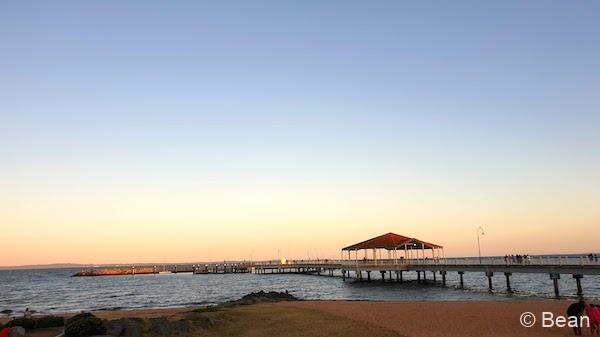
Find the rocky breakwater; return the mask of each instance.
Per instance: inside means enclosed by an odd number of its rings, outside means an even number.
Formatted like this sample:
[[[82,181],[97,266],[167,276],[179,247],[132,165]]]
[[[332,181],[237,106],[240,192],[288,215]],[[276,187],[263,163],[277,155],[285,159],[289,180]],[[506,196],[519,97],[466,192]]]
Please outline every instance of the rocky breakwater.
[[[114,267],[110,268],[99,268],[82,270],[79,272],[73,275],[73,277],[79,277],[102,276],[113,276],[124,275],[147,274],[153,274],[157,273],[157,269],[153,267],[138,267],[134,268],[130,267]]]
[[[237,300],[210,307],[205,307],[170,315],[155,317],[134,317],[121,318],[112,320],[103,320],[90,313],[79,314],[67,320],[65,326],[64,337],[79,337],[94,336],[117,337],[142,337],[146,336],[159,337],[182,337],[203,336],[216,327],[230,324],[240,318],[227,310],[235,307],[261,303],[270,303],[282,301],[295,301],[299,299],[288,293],[268,292],[259,291],[245,296]]]

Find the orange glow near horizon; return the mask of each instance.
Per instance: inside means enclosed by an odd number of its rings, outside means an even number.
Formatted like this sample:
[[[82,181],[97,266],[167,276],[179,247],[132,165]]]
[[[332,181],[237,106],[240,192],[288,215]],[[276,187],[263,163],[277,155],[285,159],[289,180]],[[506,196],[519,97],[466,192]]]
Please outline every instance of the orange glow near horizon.
[[[11,205],[4,203],[2,223],[12,224],[3,228],[3,252],[0,256],[0,266],[55,263],[82,263],[86,264],[164,262],[183,262],[285,258],[290,259],[339,258],[341,247],[389,232],[415,237],[445,246],[446,256],[476,256],[476,227],[484,226],[486,234],[481,237],[483,255],[558,253],[578,253],[596,250],[598,209],[580,201],[559,200],[549,197],[520,195],[500,200],[500,195],[486,196],[497,201],[462,196],[462,200],[398,194],[387,191],[372,193],[351,194],[341,188],[325,190],[300,188],[285,191],[276,189],[211,191],[203,197],[181,190],[150,190],[140,193],[132,191],[110,194],[95,193],[90,195],[76,193],[68,197],[47,192],[28,196]]]

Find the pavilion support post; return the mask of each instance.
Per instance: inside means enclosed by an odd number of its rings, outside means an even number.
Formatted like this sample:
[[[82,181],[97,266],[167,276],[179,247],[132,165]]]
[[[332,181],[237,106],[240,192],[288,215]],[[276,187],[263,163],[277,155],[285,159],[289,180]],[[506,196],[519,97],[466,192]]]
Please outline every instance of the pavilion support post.
[[[386,271],[384,270],[382,270],[380,271],[381,275],[382,282],[385,282],[385,275]]]
[[[375,262],[375,266],[376,265],[378,264],[377,257],[377,249],[374,248],[373,251],[373,258]]]
[[[403,271],[399,271],[400,279],[399,279],[402,284],[403,281]]]
[[[426,272],[427,271],[423,270],[423,283],[426,283],[427,279],[426,278]]]
[[[459,276],[460,280],[460,289],[464,289],[464,281],[463,279],[464,271],[458,271]]]
[[[509,293],[513,291],[512,290],[510,282],[510,276],[513,274],[509,272],[505,272],[504,274],[506,279],[506,288]]]
[[[578,296],[582,296],[583,291],[582,293],[581,278],[584,276],[582,275],[575,274],[574,273],[573,278],[575,278],[577,287],[577,294]]]
[[[370,278],[371,271],[370,270],[366,271],[367,273],[367,281],[370,282],[371,280],[371,276]]]
[[[433,280],[435,284],[437,280],[436,279],[436,271],[432,271],[433,275]]]
[[[397,271],[395,272],[396,276],[396,280],[398,283],[399,279],[399,272]]]
[[[550,274],[550,279],[553,280],[554,292],[556,297],[558,297],[560,296],[559,291],[559,284],[560,274]]]
[[[488,289],[490,292],[493,291],[493,287],[492,282],[493,272],[486,272],[485,274],[488,279]]]
[[[419,271],[417,271],[417,282],[420,283],[421,283],[421,272]]]
[[[446,273],[448,273],[444,270],[440,271],[440,272],[442,279],[442,285],[445,286],[446,286]]]
[[[392,272],[390,269],[389,274],[389,280],[392,281]]]

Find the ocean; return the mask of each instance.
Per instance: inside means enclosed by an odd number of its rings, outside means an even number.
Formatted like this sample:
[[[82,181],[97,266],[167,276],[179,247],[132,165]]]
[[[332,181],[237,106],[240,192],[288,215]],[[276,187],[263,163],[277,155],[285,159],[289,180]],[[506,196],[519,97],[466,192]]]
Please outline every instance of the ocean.
[[[39,269],[35,270],[0,270],[0,311],[9,310],[16,314],[22,312],[27,308],[39,313],[77,312],[84,310],[104,310],[201,306],[211,305],[237,299],[248,293],[258,291],[288,291],[299,298],[309,300],[368,300],[383,301],[390,300],[449,301],[460,300],[473,301],[496,300],[516,300],[538,298],[553,298],[552,282],[547,274],[512,274],[511,283],[514,293],[506,293],[504,276],[499,274],[493,278],[494,292],[487,292],[487,280],[483,273],[468,273],[464,274],[465,290],[458,289],[458,274],[449,272],[447,276],[447,287],[442,287],[438,276],[438,284],[420,284],[416,282],[416,273],[405,273],[405,278],[412,281],[401,283],[378,280],[379,273],[373,273],[373,282],[342,281],[341,277],[336,277],[290,274],[215,274],[195,275],[190,273],[99,277],[70,277],[79,269]],[[582,280],[584,296],[589,299],[600,300],[600,276],[585,276]],[[561,294],[566,298],[575,298],[576,284],[571,275],[562,275],[560,282]],[[431,282],[432,277],[430,272],[427,279]]]

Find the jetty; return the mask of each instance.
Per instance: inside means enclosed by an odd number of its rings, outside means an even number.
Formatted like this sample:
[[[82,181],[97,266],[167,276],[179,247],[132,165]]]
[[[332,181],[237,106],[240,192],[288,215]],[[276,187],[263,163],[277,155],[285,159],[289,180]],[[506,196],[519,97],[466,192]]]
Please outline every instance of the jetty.
[[[511,279],[512,273],[527,273],[546,274],[553,284],[555,296],[560,296],[559,282],[560,276],[571,277],[576,283],[578,297],[583,295],[581,280],[585,275],[600,275],[600,264],[597,258],[585,256],[531,256],[517,261],[503,257],[446,258],[442,246],[417,239],[391,233],[382,235],[341,249],[341,260],[301,260],[256,262],[252,271],[265,275],[291,273],[331,276],[341,275],[343,281],[353,279],[359,282],[370,282],[372,273],[379,273],[382,282],[405,282],[405,272],[416,272],[418,282],[427,282],[428,273],[434,282],[438,282],[438,276],[442,285],[446,287],[446,275],[450,272],[456,272],[459,277],[459,288],[464,288],[464,274],[468,272],[473,273],[484,273],[488,280],[488,291],[493,291],[492,278],[496,275],[504,275],[507,291],[512,292]]]
[[[103,266],[84,268],[72,276],[77,277],[110,276],[133,275],[164,274],[190,273],[197,274],[219,274],[242,273],[249,273],[254,263],[242,262],[223,262],[221,263],[206,263],[184,264],[143,265],[113,266]]]
[[[224,263],[222,264],[206,264],[202,265],[194,266],[193,274],[219,274],[242,273],[249,273],[254,263]]]
[[[99,267],[83,269],[73,276],[107,276],[173,273],[214,274],[244,274],[251,273],[263,275],[290,274],[300,274],[320,276],[341,277],[343,281],[350,280],[361,282],[371,282],[377,278],[371,274],[379,274],[380,282],[407,282],[409,275],[416,275],[416,281],[420,283],[431,281],[446,286],[448,273],[458,273],[458,288],[465,288],[464,273],[483,273],[487,278],[489,291],[494,291],[492,277],[504,277],[507,291],[512,292],[511,278],[512,274],[525,273],[546,274],[553,285],[555,296],[560,296],[559,282],[560,278],[571,278],[576,284],[578,297],[583,295],[581,280],[585,275],[600,275],[600,264],[596,256],[577,255],[557,256],[529,256],[517,260],[505,257],[480,257],[446,258],[443,246],[414,238],[391,233],[383,235],[348,246],[341,249],[340,259],[245,261],[224,261],[220,263],[209,263]]]

